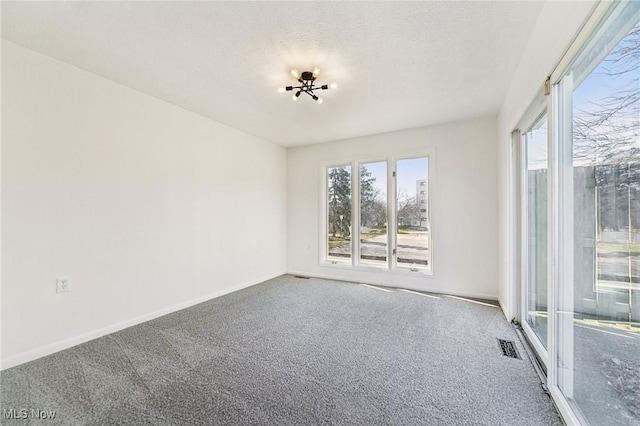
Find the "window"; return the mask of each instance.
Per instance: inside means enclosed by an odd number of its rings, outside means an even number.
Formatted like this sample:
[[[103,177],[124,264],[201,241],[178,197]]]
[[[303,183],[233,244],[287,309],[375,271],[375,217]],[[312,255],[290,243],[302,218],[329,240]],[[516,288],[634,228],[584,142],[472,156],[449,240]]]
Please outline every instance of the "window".
[[[388,244],[387,223],[387,162],[381,162],[360,164],[360,231],[359,246],[360,262],[387,265]]]
[[[429,191],[429,156],[393,159],[326,166],[323,170],[326,189],[323,193],[323,203],[325,210],[322,228],[325,247],[321,261],[333,265],[383,268],[388,270],[401,269],[413,272],[431,272],[431,241]],[[352,178],[352,170],[358,170],[356,178]],[[396,219],[390,222],[389,215]]]
[[[344,166],[329,167],[326,174],[327,180],[327,250],[327,256],[335,261],[347,259],[351,258],[351,213],[352,209],[351,202],[351,165],[342,165]]]
[[[422,215],[419,206],[422,200],[426,202],[426,192],[419,189],[422,182],[426,182],[428,177],[428,157],[423,157],[401,159],[396,162],[396,213],[398,220],[398,225],[396,231],[396,266],[405,267],[426,269],[430,267],[430,257],[429,250],[430,234],[428,215]]]

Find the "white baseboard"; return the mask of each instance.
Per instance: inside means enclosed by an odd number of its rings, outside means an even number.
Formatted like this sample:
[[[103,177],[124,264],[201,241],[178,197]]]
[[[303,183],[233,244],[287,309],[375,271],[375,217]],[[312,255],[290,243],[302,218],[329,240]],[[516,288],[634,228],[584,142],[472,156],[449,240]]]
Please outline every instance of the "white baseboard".
[[[72,347],[89,341],[124,329],[195,305],[204,302],[253,286],[285,274],[287,272],[281,272],[276,274],[263,277],[210,294],[145,314],[70,338],[17,354],[0,361],[0,370],[4,370]]]
[[[499,295],[497,299],[504,316],[509,320],[507,312],[505,308],[505,306],[501,298],[500,299]]]
[[[410,290],[435,293],[463,297],[482,299],[494,301],[498,301],[498,295],[471,292],[445,291],[427,286],[401,286],[379,281],[355,279],[354,278],[322,273],[312,273],[300,271],[288,270],[287,274],[340,281],[357,283],[362,284],[367,284],[377,286],[383,286],[391,288],[401,288]]]

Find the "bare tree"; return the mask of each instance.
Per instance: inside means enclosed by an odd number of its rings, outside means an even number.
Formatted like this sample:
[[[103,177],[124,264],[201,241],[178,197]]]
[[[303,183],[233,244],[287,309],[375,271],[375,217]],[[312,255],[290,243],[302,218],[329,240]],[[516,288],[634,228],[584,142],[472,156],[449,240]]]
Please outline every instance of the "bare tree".
[[[328,191],[328,209],[329,229],[333,237],[336,238],[336,233],[340,233],[343,239],[348,236],[351,219],[351,168],[343,167],[330,168],[328,175],[329,184]]]
[[[573,145],[574,161],[581,166],[595,166],[595,177],[597,194],[598,224],[600,231],[607,229],[617,231],[625,228],[636,229],[640,223],[637,217],[640,210],[640,23],[637,23],[606,57],[592,73],[595,82],[601,81],[599,86],[593,85],[593,93],[589,93],[591,100],[587,103],[574,109],[573,120]],[[600,88],[605,94],[596,99]]]
[[[380,224],[381,216],[381,212],[384,212],[386,208],[386,204],[381,200],[380,189],[375,187],[376,178],[372,177],[372,173],[364,166],[361,166],[360,171],[360,185],[361,221],[361,226],[374,226]]]
[[[574,109],[573,126],[574,159],[585,165],[608,164],[616,164],[621,162],[640,161],[640,22],[618,44],[603,61],[596,74],[607,77],[609,81],[618,80],[626,83],[621,87],[598,100],[591,100],[585,107]]]
[[[398,209],[397,213],[399,225],[407,225],[412,226],[416,224],[419,226],[421,222],[421,216],[420,207],[417,198],[414,196],[408,196],[406,190],[400,189],[398,193]]]

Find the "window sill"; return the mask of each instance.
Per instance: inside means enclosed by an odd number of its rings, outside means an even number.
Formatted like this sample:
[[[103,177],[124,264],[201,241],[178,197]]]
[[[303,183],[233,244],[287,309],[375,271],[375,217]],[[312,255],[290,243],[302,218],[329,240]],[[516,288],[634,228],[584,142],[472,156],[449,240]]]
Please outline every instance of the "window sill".
[[[359,272],[377,272],[391,275],[418,276],[428,278],[433,278],[434,274],[431,270],[421,269],[412,270],[407,267],[402,267],[390,269],[386,264],[377,265],[371,264],[363,264],[353,265],[349,262],[322,259],[319,264],[320,267],[334,268]]]

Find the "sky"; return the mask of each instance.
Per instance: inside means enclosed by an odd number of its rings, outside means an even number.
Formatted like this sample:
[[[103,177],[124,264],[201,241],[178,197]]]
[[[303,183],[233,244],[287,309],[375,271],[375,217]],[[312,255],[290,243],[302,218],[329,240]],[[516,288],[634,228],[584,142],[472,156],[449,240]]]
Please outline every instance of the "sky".
[[[573,104],[574,114],[578,114],[581,111],[596,111],[600,108],[598,105],[601,100],[615,93],[629,90],[638,89],[640,82],[640,69],[622,74],[618,76],[613,76],[607,75],[607,69],[611,69],[610,64],[603,61],[591,73],[573,92]],[[640,106],[636,106],[636,112],[640,111]],[[621,70],[612,69],[611,71],[615,72]],[[640,65],[636,63],[635,66]]]
[[[428,178],[428,159],[424,157],[420,158],[398,160],[396,170],[397,186],[398,190],[405,189],[409,197],[412,197],[416,195],[416,180],[423,180]]]
[[[611,94],[622,90],[637,89],[640,82],[640,69],[638,69],[638,56],[630,56],[628,60],[615,62],[612,60],[616,56],[612,54],[616,49],[616,47],[624,43],[628,45],[636,42],[638,38],[631,35],[627,35],[608,54],[579,86],[575,88],[573,95],[574,113],[578,110],[593,110],[598,108],[594,103],[606,97]],[[640,27],[640,21],[630,32]],[[635,71],[628,72],[629,68],[636,67]],[[614,76],[608,75],[612,73],[619,73],[620,75]]]
[[[527,140],[527,170],[546,169],[548,166],[547,146],[548,134],[547,118],[545,117],[543,121],[539,125],[534,127],[531,131],[526,134]]]
[[[639,36],[630,34],[621,41],[573,91],[573,116],[593,121],[593,114],[602,115],[610,107],[619,103],[611,100],[635,93],[640,93],[640,53]],[[635,103],[631,102],[622,110],[611,115],[609,119],[604,122],[602,127],[598,126],[589,134],[606,135],[614,130],[621,140],[633,140],[633,131],[620,130],[626,126],[638,129],[640,122],[640,101]],[[632,50],[628,52],[626,59],[621,59],[620,54],[615,52],[620,45]],[[640,149],[640,139],[636,132],[635,142]],[[640,26],[640,21],[635,27],[636,32]]]
[[[583,115],[587,112],[596,113],[603,109],[602,104],[608,97],[618,93],[633,91],[640,91],[640,65],[638,56],[629,61],[617,64],[612,61],[614,55],[610,54],[574,89],[572,99],[574,116]],[[527,166],[529,170],[547,168],[547,123],[545,119],[541,126],[527,133]],[[617,115],[611,118],[620,124],[640,123],[640,104],[628,106],[625,116]],[[636,70],[621,73],[621,71],[632,69]],[[619,75],[611,75],[611,73],[619,73]],[[640,138],[637,142],[640,148]]]
[[[371,172],[371,177],[376,178],[375,185],[376,189],[380,190],[380,196],[381,200],[386,200],[387,188],[387,164],[385,160],[384,162],[368,163],[362,164],[366,166],[367,170]]]
[[[416,195],[416,181],[419,180],[427,179],[428,175],[428,158],[419,158],[398,160],[397,167],[397,175],[398,189],[403,188],[410,198]],[[377,189],[380,189],[380,196],[386,199],[387,187],[387,165],[386,161],[371,163],[363,163],[371,173],[371,177],[376,177],[375,185]]]

